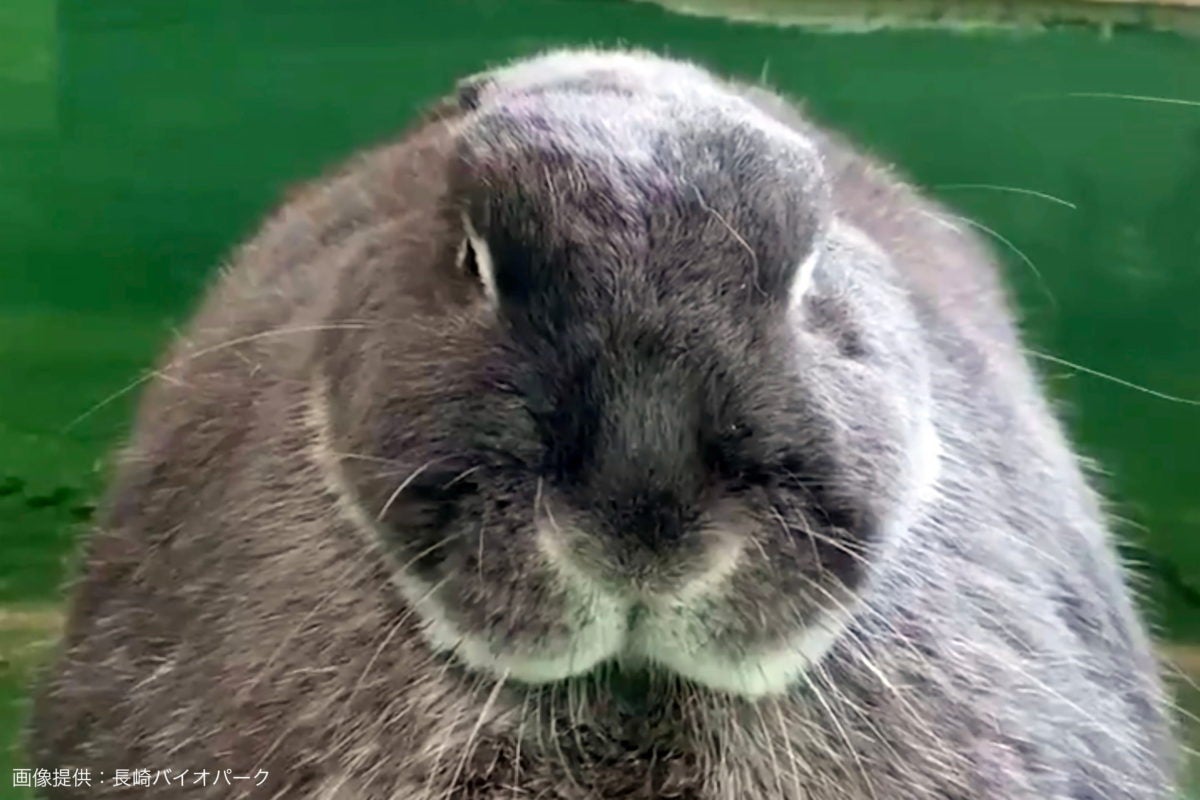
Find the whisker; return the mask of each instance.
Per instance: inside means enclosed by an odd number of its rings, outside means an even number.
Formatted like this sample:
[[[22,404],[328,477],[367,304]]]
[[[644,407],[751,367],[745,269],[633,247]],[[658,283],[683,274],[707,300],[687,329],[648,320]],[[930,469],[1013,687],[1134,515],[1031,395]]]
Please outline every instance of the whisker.
[[[1042,290],[1054,308],[1058,309],[1058,301],[1050,290],[1043,274],[1033,261],[1009,239],[997,231],[990,227],[967,217],[955,214],[945,214],[947,216],[971,226],[991,236],[1002,244],[1019,258],[1030,270],[1036,278]],[[927,212],[921,212],[928,216],[938,217]]]
[[[427,462],[412,472],[392,493],[376,517],[377,521],[381,521],[400,494],[425,470],[442,459],[435,458]]]
[[[812,589],[822,594],[833,607],[850,617],[865,614],[883,627],[895,640],[917,663],[926,664],[930,663],[929,659],[914,646],[910,638],[903,633],[891,620],[872,605],[866,598],[862,598],[860,606],[853,612],[828,589],[816,581],[807,583],[808,588]],[[811,599],[806,592],[802,592],[807,602],[812,603]],[[841,582],[837,581],[838,585],[845,586]],[[852,629],[847,626],[847,631]]]
[[[796,526],[802,532],[812,548],[812,554],[820,571],[825,573],[825,568],[820,558],[819,552],[816,548],[817,543],[823,543],[853,558],[862,564],[869,565],[869,561],[864,550],[860,551],[855,549],[853,543],[845,542],[840,542],[828,534],[821,532],[806,524],[802,527]],[[792,528],[777,507],[771,506],[770,512],[785,533],[790,533]]]
[[[398,459],[394,459],[362,454],[346,452],[330,451],[329,455],[342,460],[359,460],[368,461],[373,463],[392,464],[397,464],[401,463]]]
[[[573,788],[577,791],[581,791],[582,787],[576,778],[563,749],[561,739],[557,731],[558,713],[557,702],[559,693],[553,687],[550,692],[550,718],[549,731],[560,765]]]
[[[813,771],[801,760],[796,752],[785,717],[781,700],[776,700],[771,704],[775,710],[780,732],[789,760],[789,769],[796,798],[802,798],[804,794],[801,784],[800,770],[803,766],[811,779]]]
[[[413,614],[418,604],[413,604],[405,612],[399,615],[395,622],[384,636],[368,661],[355,685],[353,686],[345,703],[348,706],[366,681],[371,671],[379,657]],[[449,581],[449,575],[431,586],[421,599],[423,601],[435,594]]]
[[[776,788],[781,798],[786,796],[783,780],[784,776],[777,757],[775,744],[772,740],[763,711],[762,704],[756,702],[752,707],[758,718],[759,725],[757,731],[763,739],[761,746],[767,750],[767,754],[771,764],[771,773],[775,776]],[[765,672],[760,666],[759,671],[765,677]]]
[[[865,766],[846,729],[829,704],[817,681],[812,679],[812,675],[808,675],[807,683],[817,701],[821,706],[840,737],[845,744],[849,755],[856,765],[868,794],[873,800],[877,800],[877,795],[868,774]],[[818,666],[814,666],[813,670],[820,679],[820,684],[831,685],[823,670]]]
[[[1019,187],[980,183],[955,183],[951,184],[938,184],[931,187],[936,190],[987,190],[1012,193],[1036,197],[1075,210],[1079,209],[1076,204],[1059,197],[1040,191]]]
[[[1192,107],[1200,107],[1200,100],[1120,93],[1100,92],[1072,92],[1066,93],[1066,97],[1082,98],[1113,99]]]
[[[461,472],[447,483],[443,485],[442,489],[447,489],[451,487],[468,476],[481,469],[481,465],[476,465]]]
[[[477,745],[476,741],[480,732],[486,721],[488,715],[499,696],[509,677],[507,670],[499,678],[481,709],[475,724],[463,749],[463,753],[458,765],[449,783],[449,788],[452,793],[457,790],[459,782],[467,764],[474,752]]]
[[[253,681],[243,685],[238,692],[246,697],[261,684],[279,657],[306,625],[329,604],[334,597],[334,593],[326,593],[300,620],[287,634],[282,637],[270,655],[259,670],[259,674]],[[351,562],[346,570],[333,581],[333,585],[341,585],[354,582],[346,580],[357,571],[361,570],[365,572],[369,570],[374,553],[366,549],[359,557]]]
[[[1132,389],[1157,398],[1172,402],[1190,406],[1200,406],[1200,400],[1173,395],[1146,387],[1126,380],[1067,360],[1062,358],[1031,349],[1025,348],[1024,352],[1029,356],[1060,365],[1087,375],[1105,380],[1124,387]]]
[[[532,692],[528,687],[522,689],[523,696],[519,719],[513,759],[513,772],[512,779],[514,784],[520,785],[522,746],[528,720],[528,708]]]
[[[370,326],[362,324],[327,324],[265,331],[241,337],[202,349],[194,353],[190,353],[183,359],[171,362],[164,369],[171,369],[198,358],[215,353],[227,348],[260,340],[268,337],[327,330],[361,330]],[[135,380],[102,400],[72,420],[62,429],[62,433],[67,433],[80,423],[108,405],[125,396],[156,376],[171,381],[161,370],[151,369]]]
[[[445,727],[446,734],[437,746],[436,754],[426,780],[425,796],[450,799],[456,794],[454,783],[458,778],[458,772],[447,774],[439,768],[456,735],[461,721],[465,718],[466,708],[461,705],[456,707],[456,714],[452,722]],[[478,690],[484,685],[486,679],[482,676],[473,681],[467,693],[467,700],[470,705],[476,704]],[[436,780],[442,784],[440,790],[434,795],[433,788]]]
[[[462,537],[460,533],[455,533],[445,537],[424,549],[413,556],[396,570],[398,572],[405,572],[417,562],[426,556]]]
[[[702,208],[720,222],[723,226],[748,253],[757,274],[758,266],[758,260],[756,252],[743,236],[731,225],[727,219],[714,208],[709,205],[700,191],[694,184],[690,184],[697,197],[699,203]],[[756,287],[761,291],[761,287]]]

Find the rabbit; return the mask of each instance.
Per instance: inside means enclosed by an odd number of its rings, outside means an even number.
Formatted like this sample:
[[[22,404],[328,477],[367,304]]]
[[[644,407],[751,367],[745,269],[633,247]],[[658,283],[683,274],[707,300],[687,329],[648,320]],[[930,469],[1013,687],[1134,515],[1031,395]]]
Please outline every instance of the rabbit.
[[[1178,759],[1163,679],[1085,461],[1076,454],[1029,362],[997,263],[986,245],[888,167],[778,93],[723,77],[701,65],[637,50],[565,49],[540,52],[462,79],[402,136],[294,193],[234,255],[148,387],[73,588],[63,642],[36,695],[28,746],[37,766],[89,768],[92,786],[47,788],[46,797],[383,799],[995,800],[1145,800],[1172,796]]]

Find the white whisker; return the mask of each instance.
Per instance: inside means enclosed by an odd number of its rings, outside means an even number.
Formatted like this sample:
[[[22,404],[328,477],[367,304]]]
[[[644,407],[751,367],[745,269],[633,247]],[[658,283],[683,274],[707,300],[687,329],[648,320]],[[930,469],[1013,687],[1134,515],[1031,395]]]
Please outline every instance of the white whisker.
[[[940,184],[930,187],[939,190],[987,190],[1012,193],[1036,197],[1075,210],[1079,209],[1076,204],[1059,197],[1043,192],[1026,188],[980,183],[955,183],[951,184]]]
[[[1120,93],[1100,92],[1073,92],[1065,94],[1067,97],[1082,98],[1115,99],[1150,103],[1196,107],[1200,107],[1200,100]]]
[[[1200,400],[1178,396],[1155,390],[1109,374],[1048,354],[1026,348],[1023,350],[1029,356],[1052,363],[1135,390],[1154,397],[1172,402],[1190,406],[1200,406]]]

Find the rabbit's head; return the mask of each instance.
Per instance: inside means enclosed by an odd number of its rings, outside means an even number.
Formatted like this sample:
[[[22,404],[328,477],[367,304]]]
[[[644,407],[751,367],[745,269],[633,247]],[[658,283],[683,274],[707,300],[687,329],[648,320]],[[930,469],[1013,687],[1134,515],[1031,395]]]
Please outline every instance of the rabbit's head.
[[[387,275],[400,288],[418,271],[454,289],[415,296],[403,288],[380,292],[370,303],[371,330],[333,335],[341,367],[325,379],[332,448],[356,455],[341,462],[338,480],[391,556],[394,583],[414,607],[432,644],[471,666],[527,682],[561,681],[612,659],[665,670],[712,689],[750,695],[781,691],[826,649],[856,610],[856,596],[906,525],[937,466],[924,346],[916,311],[878,248],[833,216],[820,154],[802,134],[778,124],[703,70],[643,53],[544,55],[464,81],[453,100],[444,195],[430,199],[442,224],[432,266],[395,263]]]

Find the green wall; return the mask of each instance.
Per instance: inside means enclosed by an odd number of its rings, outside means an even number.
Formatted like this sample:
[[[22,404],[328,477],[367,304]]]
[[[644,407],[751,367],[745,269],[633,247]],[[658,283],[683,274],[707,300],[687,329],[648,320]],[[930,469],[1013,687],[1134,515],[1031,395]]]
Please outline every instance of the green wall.
[[[140,374],[195,301],[213,267],[291,182],[311,176],[361,146],[386,138],[462,73],[552,44],[625,42],[694,58],[809,98],[816,113],[854,133],[978,223],[997,232],[1035,348],[1170,394],[1200,397],[1200,106],[1077,95],[1099,92],[1200,100],[1200,43],[1173,35],[1121,30],[1108,39],[1084,29],[1025,34],[916,32],[833,35],[676,17],[651,5],[598,0],[252,0],[70,0],[4,0],[0,5],[0,606],[56,600],[64,556],[89,515],[102,479],[103,458],[123,432],[134,394],[97,406]],[[1047,373],[1085,450],[1108,467],[1115,512],[1143,527],[1127,526],[1149,575],[1147,599],[1157,618],[1176,638],[1200,638],[1200,411],[1048,363]],[[33,633],[0,628],[0,695],[11,698],[32,659]],[[1075,208],[1016,192],[951,186],[991,183],[1050,193]],[[0,750],[19,713],[0,701]]]

